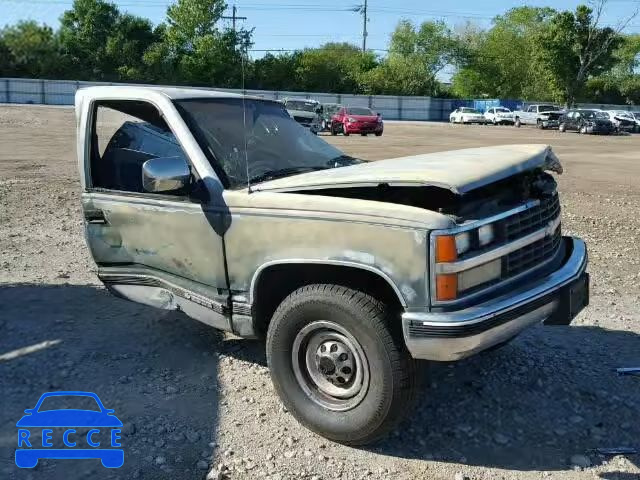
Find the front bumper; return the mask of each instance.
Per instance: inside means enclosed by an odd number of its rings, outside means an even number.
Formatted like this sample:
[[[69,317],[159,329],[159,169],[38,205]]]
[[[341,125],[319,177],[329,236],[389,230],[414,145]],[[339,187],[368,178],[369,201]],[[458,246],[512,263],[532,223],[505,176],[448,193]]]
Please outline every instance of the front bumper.
[[[547,119],[541,121],[543,127],[546,128],[555,128],[559,127],[559,119]]]
[[[586,268],[588,262],[586,246],[582,240],[566,236],[568,257],[560,268],[534,283],[475,306],[452,312],[405,312],[402,316],[404,339],[409,351],[414,358],[438,361],[454,361],[473,355],[512,338],[526,328],[544,321],[549,324],[569,324],[578,312],[588,304],[589,290],[589,279]]]
[[[348,133],[379,133],[383,132],[383,124],[380,123],[372,124],[348,123],[346,123]]]

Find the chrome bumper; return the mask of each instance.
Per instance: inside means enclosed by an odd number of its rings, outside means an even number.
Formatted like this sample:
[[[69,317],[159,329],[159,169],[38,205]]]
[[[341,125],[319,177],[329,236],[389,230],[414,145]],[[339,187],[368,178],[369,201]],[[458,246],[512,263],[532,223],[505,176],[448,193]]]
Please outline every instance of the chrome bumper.
[[[453,312],[405,312],[402,316],[404,338],[409,351],[414,358],[438,361],[452,361],[467,357],[510,339],[528,327],[554,317],[553,323],[568,324],[579,310],[588,304],[588,275],[585,271],[588,263],[586,245],[581,239],[565,237],[570,254],[563,266],[533,284],[508,293],[479,305]],[[584,302],[575,306],[571,300],[574,284],[584,283],[585,295]]]

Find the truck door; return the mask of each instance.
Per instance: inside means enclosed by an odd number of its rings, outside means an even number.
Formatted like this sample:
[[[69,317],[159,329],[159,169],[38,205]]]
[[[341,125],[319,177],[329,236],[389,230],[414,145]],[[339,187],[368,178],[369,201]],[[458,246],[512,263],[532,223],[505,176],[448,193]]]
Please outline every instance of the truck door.
[[[148,102],[128,100],[106,100],[94,102],[87,126],[90,130],[90,166],[82,196],[87,244],[97,265],[99,278],[117,294],[138,302],[169,309],[179,309],[218,328],[228,328],[227,315],[228,293],[221,235],[219,233],[220,213],[210,212],[204,202],[194,197],[193,192],[150,193],[144,190],[142,184],[142,165],[148,159],[162,157],[182,157],[189,165],[196,184],[199,176],[170,127],[155,106]]]

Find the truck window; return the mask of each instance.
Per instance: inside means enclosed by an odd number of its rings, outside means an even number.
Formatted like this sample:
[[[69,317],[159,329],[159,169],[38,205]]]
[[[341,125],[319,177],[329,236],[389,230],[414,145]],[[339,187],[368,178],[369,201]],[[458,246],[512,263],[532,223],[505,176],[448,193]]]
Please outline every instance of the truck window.
[[[133,101],[102,101],[96,106],[95,121],[91,141],[91,183],[92,187],[121,191],[143,193],[142,180],[142,165],[148,159],[162,157],[179,157],[187,158],[177,140],[155,107],[147,102]]]

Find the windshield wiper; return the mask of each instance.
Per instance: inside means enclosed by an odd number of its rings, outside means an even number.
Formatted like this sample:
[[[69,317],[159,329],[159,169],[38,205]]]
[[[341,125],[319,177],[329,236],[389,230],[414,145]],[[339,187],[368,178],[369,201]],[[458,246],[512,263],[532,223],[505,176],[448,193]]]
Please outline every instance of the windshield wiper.
[[[249,183],[251,184],[263,182],[269,180],[280,178],[296,174],[314,171],[327,169],[329,167],[319,166],[303,166],[299,167],[291,167],[273,170],[266,171],[259,175],[250,178]]]

